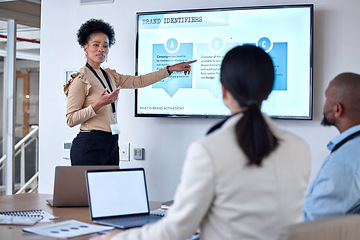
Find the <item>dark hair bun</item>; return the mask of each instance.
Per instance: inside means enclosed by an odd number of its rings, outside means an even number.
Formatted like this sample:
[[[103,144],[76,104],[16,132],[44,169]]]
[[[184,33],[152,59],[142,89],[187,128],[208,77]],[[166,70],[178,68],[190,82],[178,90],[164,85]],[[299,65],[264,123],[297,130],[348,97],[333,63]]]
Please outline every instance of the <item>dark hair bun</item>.
[[[91,19],[82,24],[77,33],[77,38],[78,42],[80,45],[82,47],[88,43],[89,38],[91,34],[96,33],[102,33],[106,34],[109,40],[109,47],[111,47],[115,42],[115,33],[113,28],[109,23],[105,22],[101,19]]]

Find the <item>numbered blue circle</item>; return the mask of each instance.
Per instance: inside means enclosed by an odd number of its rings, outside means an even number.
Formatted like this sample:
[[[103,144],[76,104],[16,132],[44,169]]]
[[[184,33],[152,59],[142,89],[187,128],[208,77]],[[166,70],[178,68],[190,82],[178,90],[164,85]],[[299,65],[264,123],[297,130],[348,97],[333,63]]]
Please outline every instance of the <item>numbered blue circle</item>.
[[[210,49],[214,52],[219,52],[223,50],[224,46],[224,42],[221,38],[217,37],[213,39],[212,39],[210,43]]]
[[[169,38],[165,44],[165,48],[167,51],[168,52],[172,53],[176,52],[179,48],[179,42],[174,38],[170,38],[170,40]]]
[[[260,38],[257,45],[258,45],[258,47],[262,48],[265,52],[269,52],[271,50],[272,46],[272,44],[270,40],[266,37],[261,37],[263,38]]]

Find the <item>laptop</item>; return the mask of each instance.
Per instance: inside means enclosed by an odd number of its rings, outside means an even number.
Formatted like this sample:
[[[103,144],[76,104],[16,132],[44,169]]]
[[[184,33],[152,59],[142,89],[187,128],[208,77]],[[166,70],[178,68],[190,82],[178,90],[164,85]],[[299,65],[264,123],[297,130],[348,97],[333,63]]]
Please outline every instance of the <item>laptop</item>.
[[[107,169],[119,169],[119,166],[57,166],[55,169],[55,174],[53,195],[53,199],[48,199],[46,200],[51,206],[56,207],[85,207],[89,206],[88,201],[86,182],[85,172],[88,170]]]
[[[86,172],[86,176],[88,191],[89,204],[92,222],[124,229],[125,228],[137,227],[160,220],[163,217],[150,213],[146,182],[144,168],[134,168],[132,169],[104,170],[92,170]]]

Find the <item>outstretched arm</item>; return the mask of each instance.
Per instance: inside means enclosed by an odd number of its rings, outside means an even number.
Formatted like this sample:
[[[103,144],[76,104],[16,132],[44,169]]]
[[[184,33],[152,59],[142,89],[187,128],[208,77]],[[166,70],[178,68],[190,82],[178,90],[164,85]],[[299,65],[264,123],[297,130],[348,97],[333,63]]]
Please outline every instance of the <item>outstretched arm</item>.
[[[182,62],[168,67],[170,68],[168,68],[172,73],[173,71],[178,72],[184,72],[185,75],[189,74],[191,72],[191,68],[190,64],[191,64],[197,61],[198,60],[192,60],[194,61]]]
[[[190,65],[198,60],[192,60],[194,61],[183,62],[172,65],[167,67],[168,68],[163,68],[157,71],[138,76],[126,75],[120,74],[115,71],[116,70],[106,69],[109,74],[115,79],[116,86],[121,86],[122,89],[129,89],[140,88],[148,86],[153,84],[169,76],[169,70],[171,75],[172,71],[179,72],[184,72],[185,76],[191,72],[191,67]]]

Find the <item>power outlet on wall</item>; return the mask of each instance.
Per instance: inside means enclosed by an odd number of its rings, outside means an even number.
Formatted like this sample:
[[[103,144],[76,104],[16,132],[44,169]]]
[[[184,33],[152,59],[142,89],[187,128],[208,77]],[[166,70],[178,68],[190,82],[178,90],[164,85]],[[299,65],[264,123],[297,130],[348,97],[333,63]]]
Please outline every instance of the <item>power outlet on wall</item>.
[[[129,157],[130,151],[130,143],[125,143],[127,144],[120,144],[120,160],[123,161],[130,161],[130,155]]]

